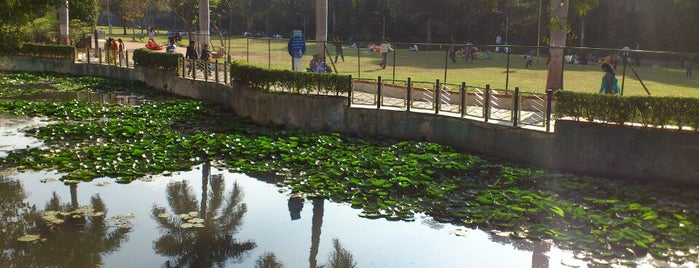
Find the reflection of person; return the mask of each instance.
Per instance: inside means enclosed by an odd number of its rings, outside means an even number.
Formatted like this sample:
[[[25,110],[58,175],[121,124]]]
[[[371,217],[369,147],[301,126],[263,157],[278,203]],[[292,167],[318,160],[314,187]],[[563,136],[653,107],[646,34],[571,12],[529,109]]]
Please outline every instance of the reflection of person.
[[[614,68],[610,64],[605,62],[600,66],[605,73],[602,79],[601,87],[599,93],[604,94],[616,94],[620,93],[620,88],[619,90],[618,82],[616,78]]]
[[[383,42],[381,43],[380,47],[380,51],[382,55],[382,60],[380,64],[381,68],[384,69],[385,69],[387,60],[387,56],[389,52],[394,51],[394,50],[390,44],[389,42],[389,38],[385,38]]]
[[[296,220],[301,218],[301,214],[300,214],[303,208],[303,202],[304,202],[303,198],[299,197],[291,197],[288,201],[288,207],[290,214],[291,220]]]
[[[344,61],[344,55],[342,46],[342,42],[339,37],[340,36],[335,36],[333,40],[334,41],[333,43],[335,47],[336,54],[335,57],[334,62],[337,62],[338,58],[339,55],[344,63],[345,59]]]
[[[683,66],[685,69],[686,73],[686,77],[691,78],[692,78],[692,71],[693,63],[691,59],[689,58],[688,58],[684,61],[683,62]]]

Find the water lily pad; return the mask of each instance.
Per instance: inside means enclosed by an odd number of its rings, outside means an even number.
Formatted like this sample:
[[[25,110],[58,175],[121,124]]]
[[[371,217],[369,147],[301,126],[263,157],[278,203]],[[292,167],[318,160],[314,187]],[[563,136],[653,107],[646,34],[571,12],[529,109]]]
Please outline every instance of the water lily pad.
[[[160,218],[168,218],[172,216],[172,214],[166,212],[164,213],[159,213],[157,216]]]
[[[41,239],[40,235],[32,234],[28,234],[18,238],[17,240],[21,242],[31,242],[36,241]]]
[[[104,187],[104,186],[108,186],[110,184],[107,182],[99,182],[95,184],[95,186]]]
[[[194,227],[195,226],[191,223],[184,223],[180,225],[180,227],[185,229]]]
[[[451,233],[452,234],[456,236],[468,236],[468,231],[464,229],[454,229],[456,230],[452,230]]]

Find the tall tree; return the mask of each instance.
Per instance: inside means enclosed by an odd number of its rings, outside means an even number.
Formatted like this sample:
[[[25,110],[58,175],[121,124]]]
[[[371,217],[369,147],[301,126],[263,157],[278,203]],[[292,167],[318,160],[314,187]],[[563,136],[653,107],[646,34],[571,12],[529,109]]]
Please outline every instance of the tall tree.
[[[137,20],[144,18],[144,11],[148,5],[147,1],[141,0],[121,0],[120,5],[119,5],[122,12],[122,18],[126,21],[130,22],[133,28],[135,28]]]
[[[78,19],[83,22],[89,23],[90,26],[96,26],[97,21],[99,14],[99,0],[69,0],[70,15],[71,19]]]

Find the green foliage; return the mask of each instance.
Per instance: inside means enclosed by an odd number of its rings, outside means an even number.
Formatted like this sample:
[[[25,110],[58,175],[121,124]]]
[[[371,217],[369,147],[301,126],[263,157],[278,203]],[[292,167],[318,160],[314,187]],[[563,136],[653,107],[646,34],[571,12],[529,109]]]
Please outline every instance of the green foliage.
[[[75,59],[76,54],[76,50],[74,46],[54,45],[39,44],[29,43],[24,43],[14,54],[23,56],[40,57],[56,58],[69,59]]]
[[[154,51],[150,50],[146,48],[142,48],[134,51],[133,58],[136,65],[144,67],[160,69],[170,70],[177,71],[179,61],[182,57],[182,55],[178,53],[166,53]]]
[[[615,95],[607,95],[575,92],[562,90],[556,92],[556,118],[571,117],[577,120],[583,119],[589,121],[598,120],[622,125],[626,123],[639,123],[645,126],[651,125],[663,127],[669,125],[674,125],[682,127],[692,127],[696,129],[699,125],[699,99],[679,97],[667,97],[637,96],[627,97]]]
[[[231,80],[239,82],[253,88],[264,90],[268,90],[273,87],[280,88],[285,91],[290,91],[298,93],[307,93],[312,91],[322,93],[333,93],[337,95],[348,92],[351,86],[349,77],[345,75],[298,72],[287,70],[278,70],[261,68],[237,61],[231,64]]]

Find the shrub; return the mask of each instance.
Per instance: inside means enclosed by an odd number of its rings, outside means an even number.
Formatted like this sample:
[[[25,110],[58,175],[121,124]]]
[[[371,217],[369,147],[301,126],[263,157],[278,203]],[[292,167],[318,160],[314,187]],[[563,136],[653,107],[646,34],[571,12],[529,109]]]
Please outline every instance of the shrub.
[[[625,96],[584,93],[560,90],[556,92],[556,118],[571,117],[577,120],[584,119],[590,121],[597,120],[619,124],[632,123],[639,123],[645,126],[652,125],[663,127],[670,125],[676,125],[681,128],[688,126],[696,129],[699,125],[699,99],[681,97]]]
[[[166,53],[154,51],[150,50],[146,48],[142,48],[134,51],[133,58],[135,65],[151,68],[160,69],[170,70],[177,71],[179,61],[182,57],[182,55],[178,53]]]
[[[54,45],[42,44],[28,43],[24,43],[16,52],[11,54],[26,56],[39,57],[57,58],[70,59],[75,59],[76,55],[76,49],[74,46]]]
[[[275,87],[298,93],[308,93],[312,91],[323,93],[333,93],[337,95],[344,93],[349,92],[351,85],[349,76],[344,75],[317,73],[299,72],[288,70],[276,70],[257,67],[238,61],[231,63],[231,80],[247,85],[249,87],[264,90],[270,90],[270,88]]]

